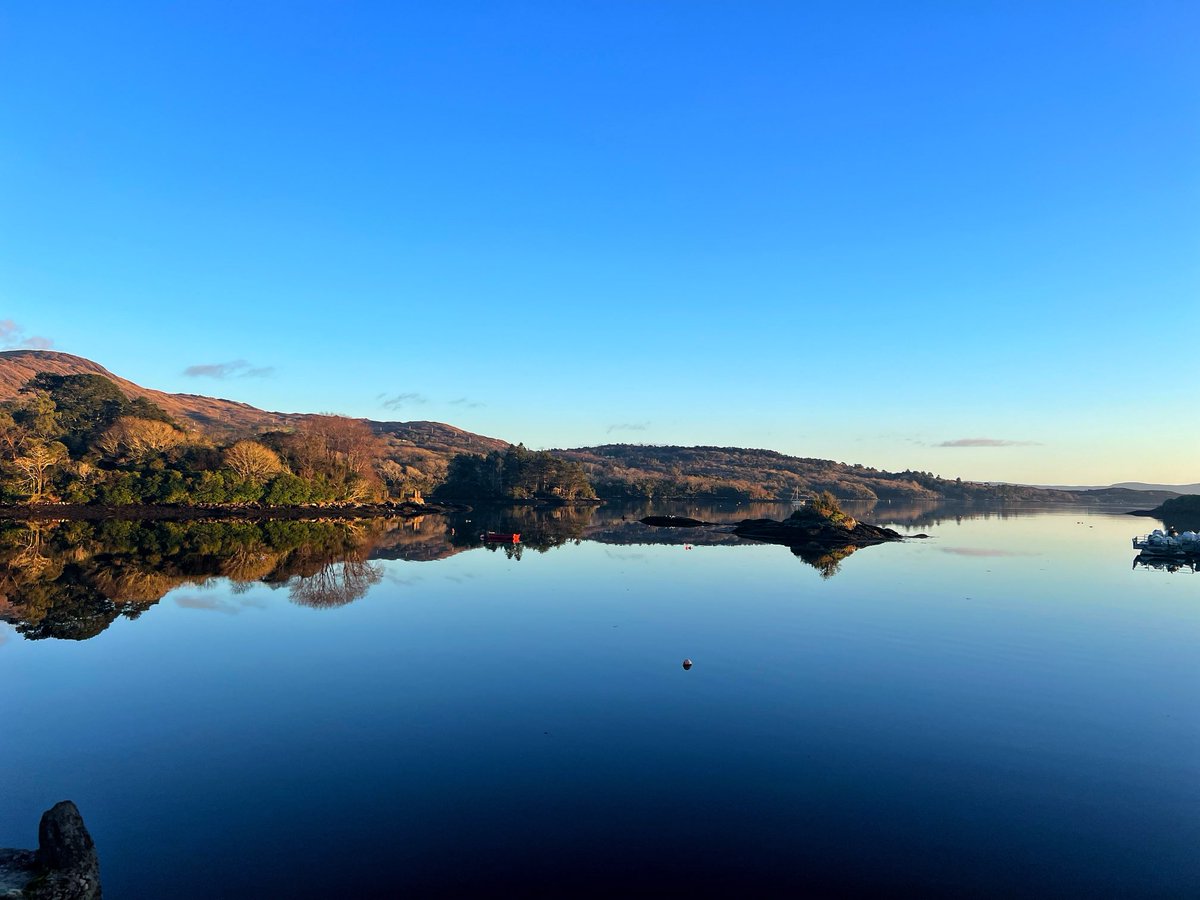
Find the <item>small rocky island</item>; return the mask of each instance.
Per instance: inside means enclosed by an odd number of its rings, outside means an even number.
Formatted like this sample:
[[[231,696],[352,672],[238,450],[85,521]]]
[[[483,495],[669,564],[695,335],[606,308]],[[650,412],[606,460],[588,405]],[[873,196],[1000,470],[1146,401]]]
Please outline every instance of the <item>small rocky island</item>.
[[[821,551],[844,547],[859,548],[886,542],[902,540],[903,536],[894,530],[859,522],[842,510],[834,497],[827,491],[810,500],[804,507],[797,510],[786,520],[754,519],[744,520],[733,527],[733,533],[741,537],[772,543],[782,544],[794,549]]]
[[[768,519],[746,519],[733,526],[730,533],[741,538],[786,546],[828,578],[837,572],[841,561],[860,548],[877,544],[903,540],[904,536],[893,530],[857,521],[843,510],[830,492],[826,491],[807,501],[805,505],[783,521]],[[639,520],[644,524],[658,527],[688,529],[720,525],[682,516],[648,516]],[[729,529],[727,523],[721,530]]]

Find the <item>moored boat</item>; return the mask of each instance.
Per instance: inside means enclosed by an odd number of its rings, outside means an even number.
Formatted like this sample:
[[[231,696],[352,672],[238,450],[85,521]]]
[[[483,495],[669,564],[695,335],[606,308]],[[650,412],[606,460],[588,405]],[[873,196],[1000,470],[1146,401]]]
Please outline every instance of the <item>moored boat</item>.
[[[1147,535],[1134,537],[1132,543],[1133,548],[1146,555],[1179,556],[1200,555],[1200,534],[1194,531],[1186,531],[1182,533],[1175,533],[1173,529],[1167,532],[1157,529]]]

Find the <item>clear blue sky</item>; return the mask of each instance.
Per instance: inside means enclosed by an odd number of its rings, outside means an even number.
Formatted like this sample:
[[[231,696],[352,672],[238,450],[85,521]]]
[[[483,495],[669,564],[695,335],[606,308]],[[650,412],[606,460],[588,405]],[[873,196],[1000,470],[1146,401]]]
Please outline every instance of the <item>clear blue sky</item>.
[[[442,421],[538,447],[627,442],[740,445],[973,479],[1058,483],[1200,480],[1197,341],[1200,322],[1200,7],[1192,2],[679,2],[279,3],[17,3],[0,8],[0,326],[7,347],[42,338],[147,386],[230,397],[272,409]]]

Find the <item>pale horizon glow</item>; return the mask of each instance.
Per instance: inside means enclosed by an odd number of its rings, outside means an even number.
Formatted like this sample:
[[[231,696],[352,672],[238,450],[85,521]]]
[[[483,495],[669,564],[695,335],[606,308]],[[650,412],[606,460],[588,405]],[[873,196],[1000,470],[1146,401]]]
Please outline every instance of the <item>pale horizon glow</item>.
[[[381,420],[434,420],[539,448],[623,442],[758,447],[886,469],[1030,484],[1189,483],[1200,481],[1193,363],[1200,304],[1200,9],[1187,4],[849,5],[674,3],[451,3],[433,5],[268,3],[190,8],[149,3],[24,5],[2,15],[0,172],[0,345],[77,353],[147,388],[220,396],[283,412],[329,411]]]

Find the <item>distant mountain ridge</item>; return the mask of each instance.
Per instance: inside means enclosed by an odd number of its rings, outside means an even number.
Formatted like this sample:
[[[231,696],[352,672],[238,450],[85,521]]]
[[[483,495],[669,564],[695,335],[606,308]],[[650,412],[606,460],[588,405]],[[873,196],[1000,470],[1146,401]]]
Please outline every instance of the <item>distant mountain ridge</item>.
[[[1122,482],[1109,485],[1083,486],[1039,485],[1032,486],[1050,490],[1073,491],[1087,491],[1120,489],[1147,492],[1164,492],[1180,494],[1200,494],[1200,483],[1182,484],[1161,484],[1138,482]]]

